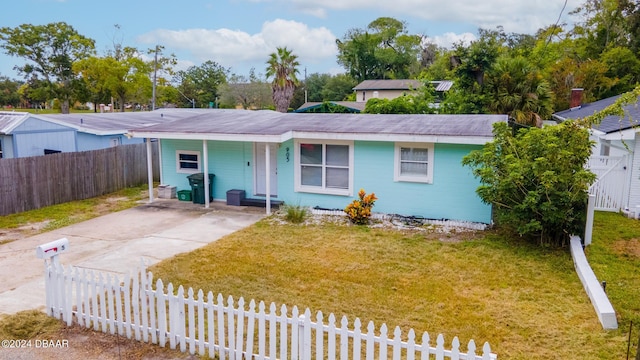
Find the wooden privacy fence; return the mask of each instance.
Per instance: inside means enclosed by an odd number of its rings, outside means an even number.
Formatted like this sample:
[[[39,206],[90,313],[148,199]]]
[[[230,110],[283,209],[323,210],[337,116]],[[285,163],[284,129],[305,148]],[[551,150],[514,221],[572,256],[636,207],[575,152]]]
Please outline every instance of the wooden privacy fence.
[[[146,183],[148,179],[147,154],[146,144],[120,145],[119,146],[98,150],[79,152],[67,152],[41,156],[6,159],[0,159],[0,215],[6,215],[71,201],[85,199],[106,194],[131,186],[135,186]],[[157,143],[152,143],[153,171],[155,180],[159,178]]]
[[[190,287],[186,292],[181,285],[175,294],[172,283],[165,287],[160,279],[153,288],[153,276],[142,267],[131,277],[128,273],[121,279],[118,275],[101,273],[75,267],[65,267],[56,262],[50,262],[45,265],[45,279],[47,311],[49,315],[65,321],[70,326],[74,321],[82,326],[106,333],[124,335],[137,340],[165,346],[185,352],[223,359],[389,359],[482,359],[486,360],[498,358],[491,351],[489,344],[485,343],[479,356],[473,340],[469,341],[466,353],[460,350],[460,343],[456,336],[453,340],[450,349],[446,349],[443,334],[438,335],[434,345],[426,331],[419,340],[412,328],[404,341],[399,326],[390,335],[384,323],[376,334],[373,322],[369,322],[366,329],[362,329],[360,320],[356,319],[350,328],[345,316],[337,325],[335,316],[331,313],[326,320],[320,311],[312,320],[309,308],[301,314],[295,306],[289,315],[286,305],[282,305],[279,312],[273,303],[267,308],[263,301],[257,305],[252,299],[246,308],[242,297],[235,303],[231,296],[225,301],[220,293],[215,299],[211,291],[205,296],[201,289],[196,296]]]

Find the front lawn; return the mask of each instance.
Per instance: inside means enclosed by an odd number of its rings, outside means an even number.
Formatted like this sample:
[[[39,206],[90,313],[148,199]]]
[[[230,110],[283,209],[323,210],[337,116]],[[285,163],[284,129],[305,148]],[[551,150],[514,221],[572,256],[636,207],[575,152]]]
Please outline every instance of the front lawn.
[[[365,324],[372,319],[378,328],[384,322],[390,327],[401,326],[404,335],[410,327],[420,334],[426,330],[434,338],[440,332],[449,344],[456,335],[464,345],[473,338],[479,346],[487,340],[500,359],[553,359],[557,358],[620,359],[626,357],[628,329],[604,332],[575,272],[568,249],[544,249],[490,232],[460,240],[458,236],[424,232],[404,231],[332,224],[312,225],[281,224],[270,217],[250,227],[190,253],[182,254],[158,264],[150,269],[155,277],[167,282],[230,296],[288,305],[348,317],[351,324],[357,316]],[[624,318],[635,308],[614,302],[614,306]],[[600,226],[602,218],[599,214],[595,222]],[[637,295],[629,301],[639,303]]]

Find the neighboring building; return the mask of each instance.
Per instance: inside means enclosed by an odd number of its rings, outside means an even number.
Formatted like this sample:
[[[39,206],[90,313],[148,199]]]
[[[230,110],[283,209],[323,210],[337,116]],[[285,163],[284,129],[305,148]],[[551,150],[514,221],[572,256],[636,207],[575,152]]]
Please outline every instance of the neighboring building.
[[[128,128],[135,127],[142,127],[170,121],[178,118],[165,115],[163,110],[157,110],[153,112],[98,113],[46,114],[36,114],[24,112],[0,112],[0,158],[15,158],[44,155],[53,153],[95,150],[119,145],[141,143],[143,139],[132,139],[125,136]],[[179,116],[189,116],[189,111],[179,112]],[[187,109],[191,111],[200,111],[196,110]]]
[[[272,111],[217,110],[197,114],[171,122],[142,128],[131,128],[130,135],[136,138],[159,139],[162,185],[176,186],[177,190],[191,190],[188,176],[195,173],[214,174],[212,199],[224,202],[230,190],[243,191],[248,198],[264,201],[270,199],[290,204],[341,210],[356,197],[360,188],[379,197],[374,210],[383,213],[485,223],[491,223],[491,206],[483,203],[476,193],[479,182],[461,162],[463,157],[493,139],[492,128],[494,123],[507,121],[506,115],[385,115],[363,114],[284,114]],[[207,207],[209,198],[204,199]]]
[[[605,117],[599,124],[595,124],[591,129],[591,138],[594,142],[593,155],[588,166],[599,178],[593,186],[591,191],[597,195],[597,209],[602,210],[618,211],[628,209],[636,211],[636,207],[640,205],[640,141],[638,132],[640,123],[640,97],[638,102],[624,107],[624,117],[612,116]],[[559,122],[584,118],[604,109],[611,105],[620,98],[620,95],[585,104],[581,103],[581,89],[573,89],[571,108],[553,114],[553,119]]]
[[[364,110],[365,105],[368,100],[372,98],[392,99],[409,94],[424,85],[424,81],[404,79],[405,80],[365,80],[352,89],[356,92],[356,101],[329,101],[328,104],[343,106],[351,112],[358,113]],[[436,102],[433,107],[437,107],[445,92],[449,90],[453,84],[453,81],[444,80],[442,81],[432,81],[430,82],[434,88],[436,97]],[[298,112],[316,112],[315,110],[324,104],[321,102],[306,102],[295,111]]]

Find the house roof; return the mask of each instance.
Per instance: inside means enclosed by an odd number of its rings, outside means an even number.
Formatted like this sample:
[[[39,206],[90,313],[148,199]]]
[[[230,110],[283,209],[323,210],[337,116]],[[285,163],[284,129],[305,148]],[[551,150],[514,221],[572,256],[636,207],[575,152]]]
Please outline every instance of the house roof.
[[[507,121],[507,115],[400,115],[378,114],[281,113],[267,110],[256,111],[211,109],[204,112],[174,121],[142,128],[131,128],[130,135],[134,137],[169,139],[219,140],[242,141],[283,142],[293,138],[347,140],[439,142],[473,144],[484,144],[493,138],[492,129],[495,122]]]
[[[328,103],[345,107],[354,111],[355,112],[362,112],[366,104],[365,102],[345,101],[328,101]],[[308,110],[322,106],[324,102],[306,102],[298,108],[295,112],[304,112]]]
[[[25,120],[31,115],[26,112],[0,112],[0,134],[8,134],[10,133]]]
[[[360,83],[353,88],[353,90],[406,90],[415,89],[424,85],[424,82],[419,80],[411,80],[405,79],[403,80],[365,80]]]
[[[639,101],[634,104],[627,105],[623,108],[625,114],[622,118],[618,116],[609,116],[604,118],[599,124],[592,126],[592,128],[607,134],[628,129],[640,125],[640,97]],[[604,109],[612,104],[619,99],[621,95],[615,96],[582,105],[578,107],[558,112],[553,114],[553,118],[560,121],[579,119],[584,118]]]
[[[397,79],[393,80],[365,80],[352,89],[355,90],[411,90],[416,89],[424,85],[424,81],[419,80],[401,79]],[[448,80],[441,80],[439,81],[430,81],[436,91],[441,92],[448,91],[454,83]]]
[[[98,135],[102,135],[125,134],[130,128],[141,128],[184,118],[189,117],[201,112],[206,111],[206,109],[178,109],[160,109],[153,111],[129,112],[85,113],[32,115],[38,118],[55,123],[72,127],[78,131]]]

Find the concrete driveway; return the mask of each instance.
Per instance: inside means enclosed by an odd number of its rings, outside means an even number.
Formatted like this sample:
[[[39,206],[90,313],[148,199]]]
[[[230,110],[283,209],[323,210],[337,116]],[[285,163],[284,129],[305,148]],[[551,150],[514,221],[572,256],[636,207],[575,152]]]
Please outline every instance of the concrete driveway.
[[[107,215],[49,232],[22,239],[0,246],[0,314],[10,314],[29,309],[45,309],[44,261],[37,258],[35,250],[38,245],[65,237],[69,240],[69,251],[59,256],[60,262],[66,266],[71,265],[103,271],[122,273],[133,271],[142,259],[150,265],[180,253],[192,251],[235,231],[251,225],[265,216],[265,210],[260,208],[234,206],[212,203],[210,208],[205,210],[202,205],[170,199],[158,199],[153,203],[144,205]]]

